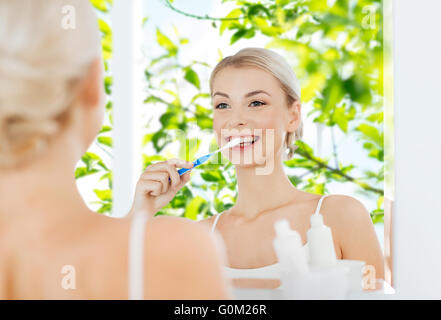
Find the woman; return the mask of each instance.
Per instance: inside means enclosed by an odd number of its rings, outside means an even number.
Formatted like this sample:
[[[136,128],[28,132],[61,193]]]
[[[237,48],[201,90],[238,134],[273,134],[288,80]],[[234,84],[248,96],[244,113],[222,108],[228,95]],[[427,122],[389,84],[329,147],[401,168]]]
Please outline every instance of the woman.
[[[115,219],[97,214],[88,209],[77,190],[74,174],[75,165],[95,138],[102,124],[104,113],[104,101],[101,50],[97,19],[88,0],[11,0],[0,2],[0,299],[119,299],[136,298],[159,299],[221,299],[229,297],[222,275],[222,259],[216,241],[208,231],[194,223],[181,219],[161,217],[149,222],[144,230],[146,210],[156,211],[189,180],[189,174],[178,177],[176,167],[192,167],[186,162],[175,159],[155,165],[173,174],[174,189],[156,190],[150,180],[141,179],[137,186],[137,195],[157,191],[135,202],[132,211],[137,220],[131,233],[131,219]],[[76,27],[72,29],[61,28],[63,5],[75,8]],[[142,262],[144,255],[146,260],[144,269]]]
[[[278,263],[272,244],[275,234],[273,225],[276,220],[284,218],[289,220],[291,227],[300,233],[304,244],[307,240],[306,234],[310,226],[310,216],[317,210],[323,215],[325,224],[331,228],[337,259],[361,260],[375,267],[376,278],[383,278],[383,256],[369,213],[361,202],[349,196],[343,195],[329,195],[324,198],[320,195],[302,191],[294,187],[283,170],[283,161],[292,157],[295,149],[294,142],[302,137],[302,129],[300,91],[296,77],[291,68],[281,56],[269,50],[256,48],[247,48],[232,56],[224,58],[213,70],[210,81],[210,85],[213,107],[213,126],[219,146],[225,145],[232,137],[241,136],[249,141],[243,148],[237,147],[230,152],[222,152],[229,160],[239,159],[234,164],[236,169],[238,189],[237,202],[228,210],[201,222],[222,235],[226,247],[229,264],[228,270],[233,277],[242,274],[254,274],[257,279],[260,271],[265,273]],[[234,280],[235,285],[239,287],[254,287],[273,288],[279,285],[279,281],[251,280]]]

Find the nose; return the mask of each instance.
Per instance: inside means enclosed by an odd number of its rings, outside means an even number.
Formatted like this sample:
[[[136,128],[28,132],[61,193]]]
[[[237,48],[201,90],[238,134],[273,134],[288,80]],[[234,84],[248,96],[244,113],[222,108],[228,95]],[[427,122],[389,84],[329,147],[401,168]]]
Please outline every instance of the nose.
[[[237,127],[246,125],[248,121],[246,119],[245,113],[242,109],[241,111],[242,108],[233,108],[232,112],[230,113],[230,117],[228,121],[228,128],[237,128]]]

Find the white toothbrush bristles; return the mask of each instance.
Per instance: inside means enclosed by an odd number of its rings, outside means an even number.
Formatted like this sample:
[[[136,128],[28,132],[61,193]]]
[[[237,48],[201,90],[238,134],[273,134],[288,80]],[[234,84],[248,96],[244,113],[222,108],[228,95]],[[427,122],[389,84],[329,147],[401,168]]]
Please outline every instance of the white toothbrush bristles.
[[[239,144],[240,144],[241,140],[240,138],[236,138],[232,140],[226,144],[226,145],[214,152],[215,153],[227,148],[231,148]]]
[[[240,144],[241,140],[240,138],[236,138],[232,140],[228,143],[228,147],[233,147],[239,144]]]

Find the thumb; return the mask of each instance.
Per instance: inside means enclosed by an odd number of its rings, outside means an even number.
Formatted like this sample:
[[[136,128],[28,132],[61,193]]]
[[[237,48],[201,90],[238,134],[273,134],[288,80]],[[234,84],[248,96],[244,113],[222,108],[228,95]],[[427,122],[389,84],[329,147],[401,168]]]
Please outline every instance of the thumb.
[[[191,170],[188,170],[190,171],[185,172],[181,177],[180,187],[182,187],[184,185],[190,180],[191,176]]]
[[[178,184],[173,188],[170,190],[173,190],[174,194],[176,194],[190,179],[191,169],[180,176],[180,180]]]

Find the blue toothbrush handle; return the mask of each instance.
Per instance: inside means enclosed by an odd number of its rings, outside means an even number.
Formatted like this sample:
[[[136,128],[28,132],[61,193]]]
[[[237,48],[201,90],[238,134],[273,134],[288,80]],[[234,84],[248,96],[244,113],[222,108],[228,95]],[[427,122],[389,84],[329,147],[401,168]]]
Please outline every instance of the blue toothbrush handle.
[[[178,174],[181,175],[190,170],[203,163],[209,159],[212,155],[213,154],[210,154],[203,156],[199,158],[194,161],[193,162],[194,166],[191,168],[182,168],[178,170]],[[171,181],[170,177],[169,180],[170,181]]]
[[[182,168],[178,170],[178,174],[181,175],[190,170],[189,168]]]

